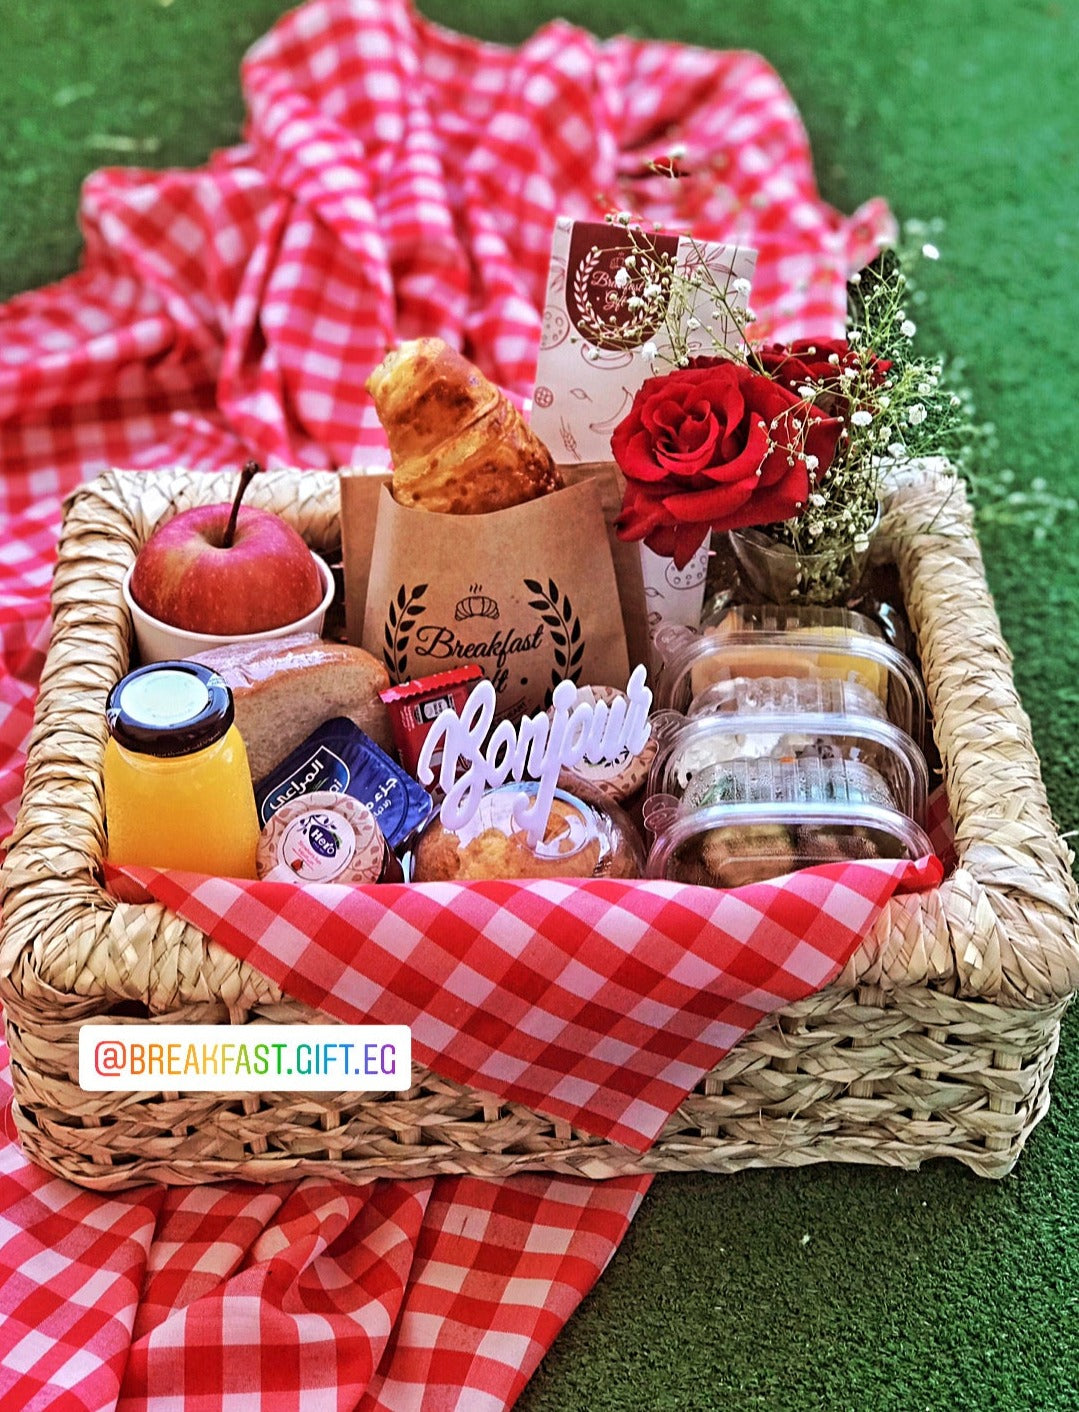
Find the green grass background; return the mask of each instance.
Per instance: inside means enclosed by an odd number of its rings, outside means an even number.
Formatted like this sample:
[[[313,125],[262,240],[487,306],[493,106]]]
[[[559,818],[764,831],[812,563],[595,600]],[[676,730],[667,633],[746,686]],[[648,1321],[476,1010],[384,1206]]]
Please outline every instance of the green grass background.
[[[1079,1025],[1067,1020],[1051,1109],[1011,1177],[992,1184],[942,1162],[917,1173],[842,1166],[658,1179],[621,1250],[522,1395],[523,1412],[629,1412],[766,1409],[782,1412],[976,1412],[1079,1408]],[[422,13],[458,30],[512,43],[557,13],[602,35],[624,32],[760,51],[780,71],[810,131],[822,194],[844,210],[881,193],[901,218],[942,219],[941,260],[923,278],[929,301],[918,311],[920,349],[962,357],[980,415],[996,424],[998,446],[985,474],[1012,468],[1020,487],[1041,476],[1060,495],[1079,495],[1076,430],[1079,221],[1079,4],[1074,0],[830,0],[617,0],[419,0]],[[78,261],[77,192],[84,173],[106,162],[191,166],[238,138],[243,111],[237,72],[242,51],[287,7],[271,0],[4,0],[0,92],[0,298],[64,275]],[[1078,828],[1079,515],[1064,515],[1040,545],[1028,529],[987,520],[981,529],[987,564],[1060,828]]]

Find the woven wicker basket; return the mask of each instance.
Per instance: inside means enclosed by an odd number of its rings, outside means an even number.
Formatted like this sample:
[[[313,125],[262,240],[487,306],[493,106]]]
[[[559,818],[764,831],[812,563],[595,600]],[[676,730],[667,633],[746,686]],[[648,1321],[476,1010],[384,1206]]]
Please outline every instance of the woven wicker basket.
[[[118,903],[101,889],[95,872],[103,850],[101,774],[105,693],[127,668],[131,640],[119,584],[138,549],[163,515],[194,504],[229,498],[233,477],[178,472],[109,473],[68,501],[53,592],[54,633],[41,684],[22,805],[3,873],[0,996],[5,1008],[19,1133],[31,1158],[80,1185],[109,1191],[145,1182],[194,1183],[231,1177],[267,1182],[315,1173],[351,1179],[456,1172],[495,1175],[537,1169],[600,1178],[634,1171],[729,1170],[830,1160],[916,1166],[928,1158],[951,1155],[987,1177],[1006,1174],[1046,1108],[1062,1013],[1079,980],[1075,890],[1066,848],[1056,833],[961,491],[931,476],[895,491],[883,529],[918,641],[956,834],[958,866],[937,891],[894,899],[834,985],[758,1026],[686,1100],[644,1157],[417,1068],[406,1095],[160,1095],[84,1092],[78,1085],[78,1033],[83,1019],[154,1018],[163,1023],[326,1022],[165,908]],[[316,549],[332,555],[339,547],[337,477],[279,471],[260,477],[253,500],[286,516]]]

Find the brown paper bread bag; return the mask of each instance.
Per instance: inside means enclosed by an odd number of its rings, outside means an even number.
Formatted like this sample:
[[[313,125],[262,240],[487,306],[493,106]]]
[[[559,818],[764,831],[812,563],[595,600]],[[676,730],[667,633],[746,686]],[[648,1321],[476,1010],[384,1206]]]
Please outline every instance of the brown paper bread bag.
[[[342,529],[349,638],[383,660],[395,682],[476,663],[497,688],[500,718],[514,720],[548,706],[553,686],[563,679],[624,688],[631,668],[616,577],[609,546],[600,484],[593,478],[508,509],[473,515],[437,514],[400,505],[391,496],[385,478],[341,474]]]

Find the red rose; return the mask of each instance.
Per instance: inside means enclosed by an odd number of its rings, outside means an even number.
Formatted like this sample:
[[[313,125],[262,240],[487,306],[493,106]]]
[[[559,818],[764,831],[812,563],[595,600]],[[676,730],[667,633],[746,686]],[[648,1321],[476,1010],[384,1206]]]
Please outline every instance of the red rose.
[[[806,456],[816,457],[818,475],[830,467],[842,425],[764,374],[727,359],[697,358],[686,368],[648,379],[636,394],[630,411],[612,434],[612,453],[628,482],[618,523],[620,538],[644,542],[683,568],[710,532],[767,524],[794,517],[804,506],[810,489]]]
[[[880,386],[892,365],[890,361],[878,359],[851,347],[845,340],[824,338],[794,340],[786,345],[774,344],[756,351],[753,356],[758,366],[783,386],[797,393],[807,385],[824,390],[816,394],[813,403],[830,416],[846,416],[850,409],[849,386],[852,381],[868,382],[871,387]],[[844,379],[843,371],[854,371],[856,379]]]

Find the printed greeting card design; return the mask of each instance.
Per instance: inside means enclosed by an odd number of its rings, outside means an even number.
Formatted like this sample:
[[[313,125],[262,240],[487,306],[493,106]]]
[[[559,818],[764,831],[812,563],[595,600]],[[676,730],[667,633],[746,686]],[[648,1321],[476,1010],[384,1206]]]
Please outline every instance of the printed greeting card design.
[[[610,433],[627,412],[637,390],[649,376],[670,370],[670,344],[663,321],[656,322],[656,300],[641,298],[646,288],[656,283],[665,260],[672,260],[686,272],[703,265],[708,277],[694,293],[694,307],[678,310],[679,322],[700,321],[699,347],[690,346],[690,353],[713,353],[718,343],[732,348],[738,337],[737,329],[709,295],[709,283],[721,290],[733,308],[745,310],[757,251],[672,234],[636,232],[621,225],[559,217],[556,222],[530,424],[560,464],[610,461]]]

